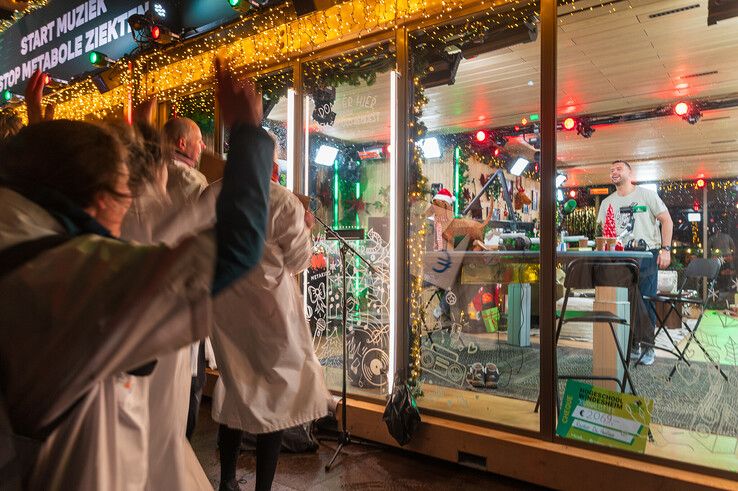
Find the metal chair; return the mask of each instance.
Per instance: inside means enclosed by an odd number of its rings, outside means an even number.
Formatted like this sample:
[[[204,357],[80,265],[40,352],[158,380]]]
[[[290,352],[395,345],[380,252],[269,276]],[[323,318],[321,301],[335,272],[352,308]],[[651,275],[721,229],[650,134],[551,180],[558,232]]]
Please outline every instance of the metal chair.
[[[623,393],[629,383],[632,393],[637,396],[628,368],[630,360],[630,348],[633,336],[633,329],[629,328],[628,343],[625,354],[620,346],[614,325],[630,325],[630,320],[622,318],[610,312],[604,311],[595,311],[566,318],[567,301],[572,294],[572,290],[591,289],[598,287],[614,287],[627,288],[633,297],[632,292],[638,291],[639,268],[637,260],[631,259],[616,259],[612,260],[602,259],[582,258],[573,260],[567,265],[564,286],[566,290],[562,307],[558,317],[554,348],[557,347],[561,331],[564,324],[574,322],[605,323],[609,325],[624,371],[622,378],[607,376],[571,374],[557,375],[557,379],[600,380],[610,380],[615,381]],[[557,383],[557,414],[559,409],[560,402]],[[540,395],[534,411],[537,412],[540,404]],[[635,304],[631,300],[631,319]]]
[[[693,340],[696,343],[711,363],[716,366],[723,378],[727,381],[727,376],[716,361],[710,355],[696,336],[697,332],[705,312],[705,304],[701,298],[688,296],[685,293],[685,287],[691,282],[698,283],[705,278],[709,282],[717,279],[721,266],[720,258],[696,258],[691,260],[684,272],[684,278],[677,292],[673,294],[643,295],[644,300],[655,313],[657,321],[657,327],[654,339],[660,332],[664,332],[672,345],[674,350],[657,346],[653,343],[640,343],[643,345],[671,353],[678,358],[668,377],[669,381],[673,377],[679,362],[684,361],[689,367],[690,364],[686,357],[686,352]],[[673,311],[678,317],[680,322],[687,331],[687,343],[681,351],[666,327],[666,320]],[[699,306],[700,314],[694,327],[692,330],[682,316],[677,304],[689,304]],[[656,303],[667,304],[667,309],[663,317],[658,314]]]

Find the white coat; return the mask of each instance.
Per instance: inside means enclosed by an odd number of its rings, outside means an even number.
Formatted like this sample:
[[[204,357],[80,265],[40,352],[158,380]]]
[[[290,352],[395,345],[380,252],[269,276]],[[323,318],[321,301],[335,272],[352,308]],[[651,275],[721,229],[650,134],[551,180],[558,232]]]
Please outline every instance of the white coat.
[[[312,251],[310,233],[304,222],[304,209],[296,196],[277,184],[271,182],[267,239],[262,259],[252,271],[225,290],[215,300],[215,325],[211,336],[220,372],[213,396],[212,413],[213,419],[232,428],[257,434],[278,431],[317,419],[327,414],[330,395],[324,383],[323,371],[313,349],[312,338],[305,318],[302,298],[294,275],[308,266]]]
[[[36,432],[72,408],[63,418],[61,423],[41,444],[29,476],[28,489],[58,490],[87,489],[124,490],[131,476],[125,474],[122,458],[138,449],[127,448],[119,426],[121,404],[115,380],[118,374],[138,367],[160,356],[172,353],[207,335],[210,322],[211,303],[210,291],[216,254],[215,239],[211,232],[204,232],[183,241],[174,248],[163,246],[137,246],[93,235],[82,235],[36,257],[0,279],[0,310],[5,328],[0,329],[0,357],[3,361],[2,383],[6,409],[14,429],[20,432]],[[46,235],[61,233],[63,228],[45,210],[11,190],[0,188],[0,249]]]
[[[131,462],[131,471],[137,464],[139,469],[146,469],[143,486],[135,488],[156,491],[165,489],[190,490],[208,490],[213,489],[185,434],[191,379],[191,348],[188,346],[168,355],[159,358],[153,373],[147,377],[133,377],[133,383],[146,388],[137,394],[146,404],[132,407],[135,412],[126,414],[122,425],[131,436],[130,441],[139,443],[144,451],[139,459]],[[122,236],[127,239],[147,244],[164,243],[171,245],[176,244],[182,238],[212,225],[215,220],[215,197],[209,193],[200,201],[179,202],[176,207],[168,197],[159,195],[155,189],[148,187],[143,194],[134,201],[123,223]],[[183,196],[187,193],[183,188],[189,181],[179,181],[176,172],[169,183],[179,187],[174,196]],[[191,190],[200,195],[201,189]]]

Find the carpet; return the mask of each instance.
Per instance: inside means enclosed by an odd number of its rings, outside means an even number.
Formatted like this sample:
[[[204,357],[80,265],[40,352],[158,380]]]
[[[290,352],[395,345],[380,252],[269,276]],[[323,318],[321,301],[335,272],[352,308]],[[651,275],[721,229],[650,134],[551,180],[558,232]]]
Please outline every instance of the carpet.
[[[640,366],[631,368],[631,374],[639,396],[654,400],[652,422],[667,426],[708,434],[738,437],[738,391],[735,386],[738,375],[738,369],[734,366],[722,366],[729,379],[724,381],[711,364],[695,361],[688,366],[682,362],[671,381],[666,379],[674,364],[674,359],[657,359],[651,367]],[[537,346],[523,348],[487,342],[471,344],[467,343],[465,348],[459,342],[436,347],[432,350],[443,351],[445,358],[466,367],[476,362],[496,364],[502,374],[497,389],[485,389],[473,388],[465,382],[459,384],[449,381],[448,372],[439,370],[437,366],[424,371],[420,379],[426,383],[458,388],[529,401],[537,401],[539,386],[539,350]],[[592,359],[590,350],[567,347],[559,347],[557,352],[560,374],[591,374]],[[560,395],[564,392],[565,381],[559,381]],[[430,343],[423,347],[424,352],[430,348]]]

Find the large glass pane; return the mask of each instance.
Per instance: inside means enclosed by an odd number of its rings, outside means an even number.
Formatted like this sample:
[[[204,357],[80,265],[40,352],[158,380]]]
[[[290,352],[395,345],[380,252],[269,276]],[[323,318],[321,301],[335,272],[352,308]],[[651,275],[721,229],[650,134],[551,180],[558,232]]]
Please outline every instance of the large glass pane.
[[[390,132],[390,69],[394,67],[394,45],[386,44],[306,65],[304,111],[306,119],[305,192],[312,198],[317,221],[314,231],[317,237],[312,265],[305,276],[306,310],[314,336],[316,352],[324,368],[329,389],[339,390],[341,386],[344,280],[342,273],[345,266],[348,358],[345,365],[350,391],[372,397],[386,394],[389,363],[389,266]],[[349,251],[342,266],[339,242],[334,239],[327,227],[338,231],[377,271],[372,272],[367,263]]]
[[[558,257],[560,285],[555,292],[561,327],[557,350],[561,408],[558,435],[644,454],[734,471],[738,469],[738,409],[735,405],[738,323],[728,310],[735,301],[734,237],[736,231],[735,178],[738,173],[738,62],[733,54],[738,47],[738,19],[729,13],[716,19],[720,2],[682,3],[671,0],[632,0],[625,2],[570,1],[559,8],[558,55],[558,169],[560,173]],[[709,258],[721,259],[712,268]]]
[[[410,352],[411,374],[418,384],[418,405],[423,409],[538,431],[539,419],[535,409],[539,386],[539,265],[537,232],[539,212],[539,54],[537,8],[533,3],[511,10],[498,9],[476,18],[414,32],[411,41],[414,97],[411,126],[413,144],[410,167],[408,250],[410,261],[411,343]]]

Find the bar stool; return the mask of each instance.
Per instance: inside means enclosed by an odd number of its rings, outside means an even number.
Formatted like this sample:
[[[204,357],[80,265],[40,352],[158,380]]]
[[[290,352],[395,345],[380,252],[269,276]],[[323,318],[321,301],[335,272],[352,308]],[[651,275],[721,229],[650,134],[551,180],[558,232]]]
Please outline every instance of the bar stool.
[[[629,329],[628,342],[625,353],[620,346],[614,325],[629,325],[630,321],[607,311],[595,311],[566,318],[566,311],[569,298],[573,290],[586,289],[592,289],[598,287],[613,287],[626,288],[631,292],[638,291],[639,267],[636,259],[626,259],[606,260],[587,258],[580,258],[569,262],[566,269],[564,302],[558,317],[554,348],[555,352],[563,325],[572,322],[591,322],[596,329],[595,323],[603,323],[608,325],[612,334],[624,372],[622,378],[589,374],[558,374],[558,361],[556,364],[557,380],[573,379],[580,380],[611,380],[617,383],[622,393],[629,384],[633,394],[637,394],[629,372],[630,351],[633,335],[632,325]],[[557,383],[556,391],[557,397],[557,415],[559,410],[560,401]],[[534,410],[538,411],[540,404],[540,394]],[[632,320],[634,308],[632,300],[630,310]]]

